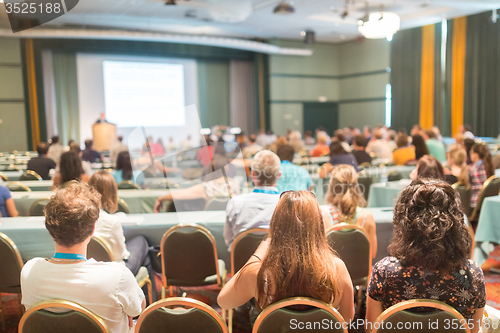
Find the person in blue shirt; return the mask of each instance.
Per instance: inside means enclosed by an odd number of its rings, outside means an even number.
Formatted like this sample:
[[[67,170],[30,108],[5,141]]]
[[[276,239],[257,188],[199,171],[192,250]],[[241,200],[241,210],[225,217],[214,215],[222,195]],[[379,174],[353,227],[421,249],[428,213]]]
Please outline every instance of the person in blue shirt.
[[[278,148],[277,154],[281,161],[281,177],[278,179],[277,184],[278,191],[281,193],[285,191],[294,190],[296,191],[301,190],[312,190],[313,186],[313,183],[308,171],[302,167],[292,164],[295,152],[294,148],[290,145],[283,145]]]
[[[131,162],[131,159],[129,151],[123,151],[118,154],[115,170],[111,172],[117,184],[123,181],[129,180],[141,186],[142,186],[144,179],[137,179],[141,172],[140,170],[133,170]]]
[[[3,186],[0,186],[0,212],[2,217],[16,217],[19,215],[17,210],[16,209],[15,204],[10,191],[7,187]]]

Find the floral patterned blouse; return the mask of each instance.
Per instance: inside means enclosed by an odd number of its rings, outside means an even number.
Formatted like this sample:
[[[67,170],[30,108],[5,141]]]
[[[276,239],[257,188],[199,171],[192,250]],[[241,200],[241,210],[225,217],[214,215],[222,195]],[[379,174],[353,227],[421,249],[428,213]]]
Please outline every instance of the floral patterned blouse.
[[[383,303],[384,310],[400,302],[413,299],[430,299],[443,302],[451,306],[463,315],[465,319],[471,319],[476,310],[485,306],[486,300],[484,277],[481,268],[470,259],[460,270],[449,275],[441,276],[438,271],[430,272],[414,266],[403,267],[399,260],[394,257],[387,257],[374,264],[368,288],[368,295],[373,299]]]

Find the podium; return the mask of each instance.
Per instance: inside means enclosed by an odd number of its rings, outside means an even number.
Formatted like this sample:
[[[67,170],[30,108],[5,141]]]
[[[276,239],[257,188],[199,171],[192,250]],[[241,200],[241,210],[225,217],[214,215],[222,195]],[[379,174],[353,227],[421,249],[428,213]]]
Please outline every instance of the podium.
[[[100,152],[110,150],[115,143],[117,139],[117,134],[116,125],[110,123],[104,122],[99,123],[95,123],[92,128],[93,130],[93,145],[94,149]]]

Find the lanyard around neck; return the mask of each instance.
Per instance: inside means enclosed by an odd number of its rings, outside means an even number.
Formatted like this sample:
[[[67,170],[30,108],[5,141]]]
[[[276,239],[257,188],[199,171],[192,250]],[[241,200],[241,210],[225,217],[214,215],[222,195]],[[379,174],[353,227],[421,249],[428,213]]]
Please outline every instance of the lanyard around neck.
[[[82,260],[86,261],[87,259],[86,257],[80,254],[72,253],[64,253],[56,252],[53,257],[55,259],[77,260]]]
[[[279,192],[275,190],[256,189],[255,190],[254,188],[253,193],[257,193],[274,194],[279,194]]]

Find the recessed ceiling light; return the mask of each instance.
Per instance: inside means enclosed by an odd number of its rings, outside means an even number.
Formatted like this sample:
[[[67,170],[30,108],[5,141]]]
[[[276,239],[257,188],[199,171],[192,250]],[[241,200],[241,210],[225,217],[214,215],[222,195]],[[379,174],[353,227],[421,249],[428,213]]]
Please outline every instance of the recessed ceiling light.
[[[274,8],[274,14],[280,14],[285,15],[292,14],[295,12],[295,8],[290,4],[284,1],[280,3]]]

